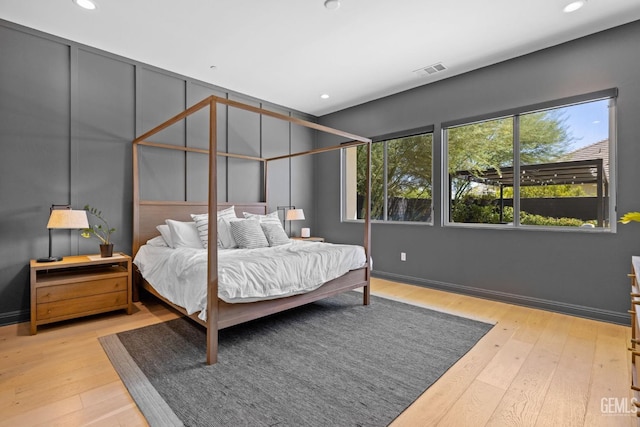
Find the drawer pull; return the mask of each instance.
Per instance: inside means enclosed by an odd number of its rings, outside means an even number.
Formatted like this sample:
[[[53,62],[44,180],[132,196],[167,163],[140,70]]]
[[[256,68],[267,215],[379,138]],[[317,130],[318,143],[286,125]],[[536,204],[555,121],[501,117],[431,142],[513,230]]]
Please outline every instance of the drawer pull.
[[[627,277],[631,278],[635,278],[636,276],[635,274],[629,273],[631,274],[627,274]]]

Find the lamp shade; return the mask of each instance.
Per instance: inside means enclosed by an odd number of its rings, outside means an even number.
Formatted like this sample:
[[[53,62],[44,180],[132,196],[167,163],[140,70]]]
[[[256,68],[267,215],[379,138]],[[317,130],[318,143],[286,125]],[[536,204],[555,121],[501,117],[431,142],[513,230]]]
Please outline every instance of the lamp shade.
[[[303,209],[291,209],[287,211],[286,215],[286,219],[287,221],[298,220],[304,220],[305,218],[304,214]]]
[[[52,209],[47,226],[48,229],[83,229],[89,227],[86,211],[82,210],[60,209]]]

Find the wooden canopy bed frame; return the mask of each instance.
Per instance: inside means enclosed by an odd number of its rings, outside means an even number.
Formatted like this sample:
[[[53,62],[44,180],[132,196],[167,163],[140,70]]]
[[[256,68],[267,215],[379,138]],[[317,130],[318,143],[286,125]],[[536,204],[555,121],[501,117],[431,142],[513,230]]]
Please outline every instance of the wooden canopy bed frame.
[[[272,161],[325,152],[366,144],[367,148],[366,189],[363,245],[367,261],[370,260],[370,240],[371,236],[370,215],[370,199],[371,140],[366,138],[293,117],[212,95],[173,117],[137,138],[133,142],[133,256],[148,239],[159,235],[155,227],[168,219],[191,221],[190,214],[208,213],[209,218],[216,218],[216,211],[234,205],[237,215],[242,216],[242,212],[267,214],[267,195],[268,163]],[[197,314],[188,315],[185,309],[170,302],[156,291],[151,284],[139,276],[135,282],[177,310],[206,327],[207,331],[207,347],[206,364],[217,363],[218,341],[218,330],[305,304],[349,290],[363,287],[363,304],[368,306],[370,299],[370,262],[360,269],[351,271],[340,277],[325,283],[319,288],[308,293],[276,299],[246,303],[226,303],[218,298],[217,221],[209,221],[207,288],[207,322],[198,319]],[[349,141],[338,145],[268,158],[254,157],[217,151],[217,104],[240,109],[286,121],[298,125],[345,138]],[[142,146],[205,154],[209,157],[208,201],[201,202],[140,200],[140,187],[139,148]],[[262,162],[264,171],[263,191],[265,202],[243,203],[219,202],[217,196],[217,156],[231,157]],[[152,136],[198,111],[209,107],[209,150],[147,141]]]

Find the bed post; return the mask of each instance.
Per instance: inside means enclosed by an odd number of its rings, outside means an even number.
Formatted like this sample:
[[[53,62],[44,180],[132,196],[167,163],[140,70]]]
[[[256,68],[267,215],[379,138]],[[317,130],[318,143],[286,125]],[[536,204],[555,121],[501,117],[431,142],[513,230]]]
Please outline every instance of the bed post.
[[[138,153],[139,147],[135,140],[132,144],[132,158],[133,202],[133,217],[132,230],[133,234],[132,249],[132,257],[135,257],[140,246],[140,241],[139,237],[140,229],[140,210],[139,181],[138,158]],[[136,302],[139,301],[139,289],[140,283],[138,274],[134,274],[134,279],[132,282],[132,301]],[[135,271],[137,271],[137,267],[133,265]]]
[[[209,365],[217,363],[218,343],[218,271],[217,236],[217,123],[217,103],[216,99],[213,95],[210,99],[209,136],[209,171],[208,204],[208,259],[207,282],[207,350],[206,363]]]
[[[371,228],[370,218],[371,202],[371,154],[372,142],[370,141],[366,144],[367,150],[366,179],[365,209],[364,228],[365,228],[364,235],[364,245],[367,264],[366,271],[366,277],[367,283],[363,289],[363,305],[370,305],[370,284],[371,262],[370,264],[371,256],[370,250]]]

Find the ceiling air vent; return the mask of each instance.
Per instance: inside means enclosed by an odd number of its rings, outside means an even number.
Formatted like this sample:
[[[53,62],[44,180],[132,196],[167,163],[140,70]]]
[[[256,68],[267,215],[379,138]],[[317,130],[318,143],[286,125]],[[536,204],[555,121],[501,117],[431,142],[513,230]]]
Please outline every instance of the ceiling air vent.
[[[442,63],[438,63],[431,65],[414,71],[417,75],[422,76],[426,76],[434,74],[443,71],[447,69]]]

